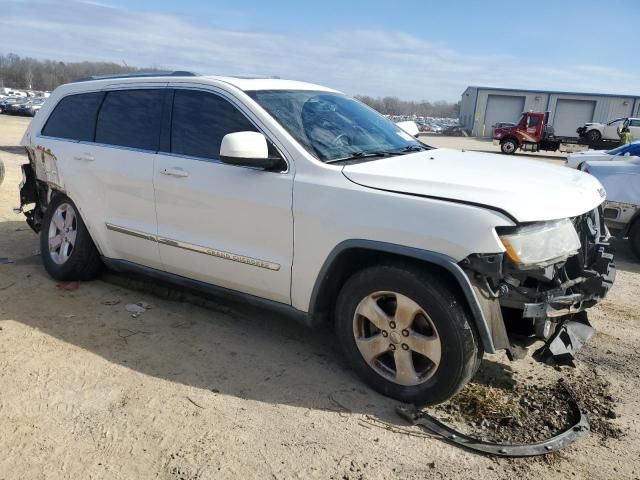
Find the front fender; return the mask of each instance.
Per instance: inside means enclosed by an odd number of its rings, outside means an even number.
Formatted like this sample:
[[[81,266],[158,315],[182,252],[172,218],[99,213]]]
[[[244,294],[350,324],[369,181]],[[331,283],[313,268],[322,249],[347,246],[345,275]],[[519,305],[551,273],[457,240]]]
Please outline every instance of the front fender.
[[[445,269],[454,280],[461,290],[466,300],[479,336],[481,344],[486,353],[496,353],[491,326],[491,314],[489,306],[482,303],[476,293],[477,289],[473,285],[461,267],[449,256],[439,253],[401,245],[377,241],[361,239],[353,239],[341,242],[333,249],[321,268],[313,289],[309,309],[309,313],[312,319],[319,308],[322,292],[326,282],[335,281],[331,273],[335,271],[336,263],[344,253],[350,250],[363,250],[373,252],[390,254],[399,257],[419,260]]]

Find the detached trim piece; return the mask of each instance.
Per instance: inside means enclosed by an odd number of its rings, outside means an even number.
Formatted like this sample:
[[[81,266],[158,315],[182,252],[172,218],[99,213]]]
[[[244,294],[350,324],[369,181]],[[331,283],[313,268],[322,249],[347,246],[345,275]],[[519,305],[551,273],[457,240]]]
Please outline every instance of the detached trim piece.
[[[105,227],[109,230],[165,245],[228,260],[274,271],[280,271],[280,265],[275,263],[211,248],[171,239],[115,225],[107,222]]]
[[[434,418],[422,412],[403,406],[399,406],[395,409],[399,415],[414,425],[419,425],[430,433],[438,435],[444,440],[471,451],[501,457],[526,457],[544,455],[561,449],[575,442],[589,433],[590,427],[587,415],[581,406],[574,400],[570,404],[579,418],[578,422],[559,434],[547,440],[530,444],[499,444],[486,442],[458,432]]]

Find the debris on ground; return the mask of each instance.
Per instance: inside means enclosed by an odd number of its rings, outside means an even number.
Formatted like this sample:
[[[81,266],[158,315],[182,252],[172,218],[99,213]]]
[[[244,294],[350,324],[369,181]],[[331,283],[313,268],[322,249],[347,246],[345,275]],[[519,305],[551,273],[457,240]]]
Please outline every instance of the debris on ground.
[[[451,422],[451,426],[466,434],[487,442],[508,443],[529,443],[542,441],[556,435],[578,421],[575,410],[570,408],[571,395],[568,390],[572,392],[576,400],[582,404],[588,415],[592,432],[600,436],[603,441],[610,438],[620,438],[624,432],[611,421],[616,417],[614,399],[609,391],[610,384],[599,377],[586,373],[580,374],[574,373],[549,384],[540,384],[533,381],[515,383],[498,387],[472,382],[465,386],[460,393],[447,402],[427,409],[427,413],[445,422]]]
[[[79,282],[75,281],[70,281],[72,282],[63,282],[56,285],[57,288],[64,291],[74,291],[78,289],[80,285]]]
[[[121,300],[117,299],[113,299],[115,300],[106,300],[101,302],[102,305],[109,306],[114,306],[119,304]]]
[[[0,257],[0,264],[10,264],[15,263],[14,260],[11,259],[6,257]]]
[[[4,286],[2,286],[0,287],[0,291],[6,290],[15,285],[15,282],[12,282]]]
[[[133,318],[137,318],[141,314],[152,308],[151,304],[144,302],[138,302],[134,304],[127,304],[125,308],[130,314],[131,312]]]

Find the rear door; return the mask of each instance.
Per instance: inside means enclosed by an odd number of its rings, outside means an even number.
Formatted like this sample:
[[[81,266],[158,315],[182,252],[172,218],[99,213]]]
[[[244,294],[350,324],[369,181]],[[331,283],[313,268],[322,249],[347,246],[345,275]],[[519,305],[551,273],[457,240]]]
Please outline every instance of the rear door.
[[[159,248],[164,268],[172,273],[283,303],[290,304],[290,281],[293,252],[293,227],[292,204],[293,173],[291,164],[286,171],[278,172],[224,164],[219,159],[220,144],[225,134],[241,131],[258,131],[257,122],[249,110],[228,93],[208,89],[176,88],[174,93],[171,123],[167,129],[165,151],[159,153],[154,172]]]
[[[90,209],[86,216],[92,232],[102,239],[103,255],[116,259],[122,259],[153,268],[162,268],[155,238],[157,231],[153,183],[153,168],[159,140],[165,90],[159,87],[132,86],[125,88],[113,88],[105,92],[95,121],[95,133],[92,141],[79,141],[74,156],[74,191],[79,195],[81,204]]]

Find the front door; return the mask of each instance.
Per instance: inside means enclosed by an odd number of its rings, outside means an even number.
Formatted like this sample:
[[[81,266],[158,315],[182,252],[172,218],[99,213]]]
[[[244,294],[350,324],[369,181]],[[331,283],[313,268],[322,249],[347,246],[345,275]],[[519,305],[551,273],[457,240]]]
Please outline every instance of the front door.
[[[224,164],[219,161],[220,144],[225,134],[241,131],[257,131],[256,126],[229,100],[212,91],[177,88],[173,94],[171,122],[164,153],[158,154],[154,171],[154,180],[160,254],[164,269],[172,273],[283,303],[290,304],[290,282],[293,251],[293,227],[292,204],[293,173],[291,167],[285,172],[273,172]]]

